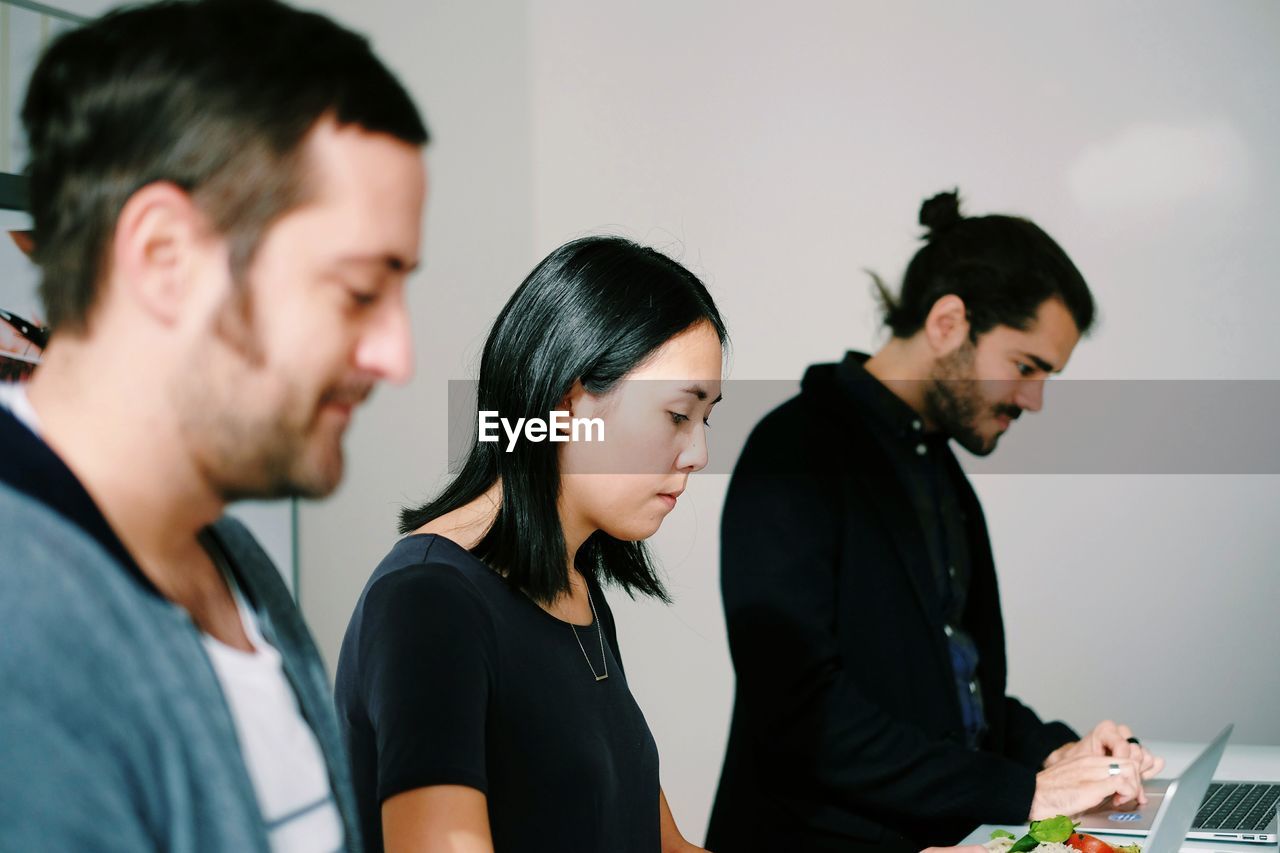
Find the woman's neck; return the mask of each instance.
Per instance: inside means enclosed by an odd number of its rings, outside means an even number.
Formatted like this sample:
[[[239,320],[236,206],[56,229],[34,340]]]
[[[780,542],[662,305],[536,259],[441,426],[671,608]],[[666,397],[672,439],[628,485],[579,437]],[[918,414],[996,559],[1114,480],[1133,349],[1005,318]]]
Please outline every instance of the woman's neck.
[[[470,552],[476,547],[492,527],[501,507],[503,486],[497,481],[482,494],[466,504],[432,520],[412,532],[416,534],[435,534],[448,539]],[[576,555],[580,547],[594,531],[587,525],[570,521],[572,514],[561,505],[559,515],[567,546],[567,573],[570,590],[560,594],[551,604],[539,603],[541,607],[555,617],[581,625],[589,624],[594,616],[586,580],[575,564]]]
[[[492,527],[501,505],[502,495],[500,482],[495,482],[485,492],[466,504],[431,520],[414,530],[413,534],[435,534],[449,539],[468,551],[473,550]]]

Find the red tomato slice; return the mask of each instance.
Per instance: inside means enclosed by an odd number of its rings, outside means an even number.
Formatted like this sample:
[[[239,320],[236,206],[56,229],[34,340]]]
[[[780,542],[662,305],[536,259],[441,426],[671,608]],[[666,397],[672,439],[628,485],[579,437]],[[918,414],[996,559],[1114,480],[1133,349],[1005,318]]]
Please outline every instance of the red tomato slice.
[[[1079,833],[1073,833],[1065,843],[1081,853],[1114,853],[1114,849],[1108,844],[1100,839],[1090,835]]]

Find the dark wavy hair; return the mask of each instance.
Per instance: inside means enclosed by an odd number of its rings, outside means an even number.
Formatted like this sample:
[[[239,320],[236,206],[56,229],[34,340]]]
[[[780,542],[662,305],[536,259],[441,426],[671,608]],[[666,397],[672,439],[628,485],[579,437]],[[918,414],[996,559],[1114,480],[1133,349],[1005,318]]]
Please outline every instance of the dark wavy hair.
[[[961,216],[958,190],[937,194],[923,203],[918,221],[928,229],[923,246],[908,265],[899,297],[894,298],[880,278],[869,270],[884,310],[884,321],[896,338],[909,338],[921,329],[936,300],[951,293],[961,298],[966,306],[972,340],[1001,324],[1025,331],[1046,299],[1060,299],[1083,337],[1095,322],[1095,302],[1084,278],[1062,248],[1040,228],[1025,218],[998,214],[976,217]]]
[[[578,380],[589,393],[603,395],[671,338],[702,322],[712,325],[723,348],[728,341],[726,327],[705,285],[685,267],[659,252],[618,237],[594,236],[564,244],[539,263],[514,293],[494,323],[483,350],[477,390],[478,409],[502,412],[504,417],[542,417],[557,407]],[[474,500],[500,479],[502,502],[493,525],[471,551],[533,599],[548,603],[569,590],[567,546],[559,517],[560,469],[557,445],[547,442],[519,442],[510,453],[475,436],[461,469],[439,495],[423,505],[402,510],[399,531],[407,533]],[[596,530],[577,551],[575,567],[601,581],[616,583],[633,596],[638,593],[670,601],[643,542],[622,541]]]

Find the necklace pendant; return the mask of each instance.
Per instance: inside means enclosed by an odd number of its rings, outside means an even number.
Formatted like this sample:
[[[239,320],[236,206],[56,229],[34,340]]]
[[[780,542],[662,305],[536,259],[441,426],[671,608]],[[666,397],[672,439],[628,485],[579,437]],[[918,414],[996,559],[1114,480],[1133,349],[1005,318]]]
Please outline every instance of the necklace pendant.
[[[592,614],[593,622],[596,627],[599,640],[604,673],[597,676],[590,658],[587,654],[578,633],[577,628],[572,622],[568,623],[593,677],[595,682],[600,682],[609,678],[607,657],[605,651],[602,627],[588,588],[587,593],[588,601]]]

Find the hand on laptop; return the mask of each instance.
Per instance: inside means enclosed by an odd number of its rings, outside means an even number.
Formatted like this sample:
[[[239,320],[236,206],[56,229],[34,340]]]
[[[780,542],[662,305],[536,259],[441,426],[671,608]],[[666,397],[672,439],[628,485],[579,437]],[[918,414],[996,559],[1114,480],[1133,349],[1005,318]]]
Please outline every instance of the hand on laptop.
[[[1061,759],[1037,774],[1036,785],[1029,816],[1030,820],[1039,820],[1060,815],[1075,815],[1094,807],[1110,796],[1116,806],[1135,800],[1145,804],[1146,796],[1143,790],[1138,764],[1128,758],[1106,755],[1078,755],[1070,758]]]
[[[1112,756],[1131,760],[1138,765],[1141,779],[1151,779],[1164,768],[1164,759],[1151,754],[1142,744],[1131,741],[1133,734],[1130,727],[1105,719],[1079,741],[1067,744],[1052,753],[1046,758],[1043,767],[1047,769],[1062,761],[1084,756]]]

